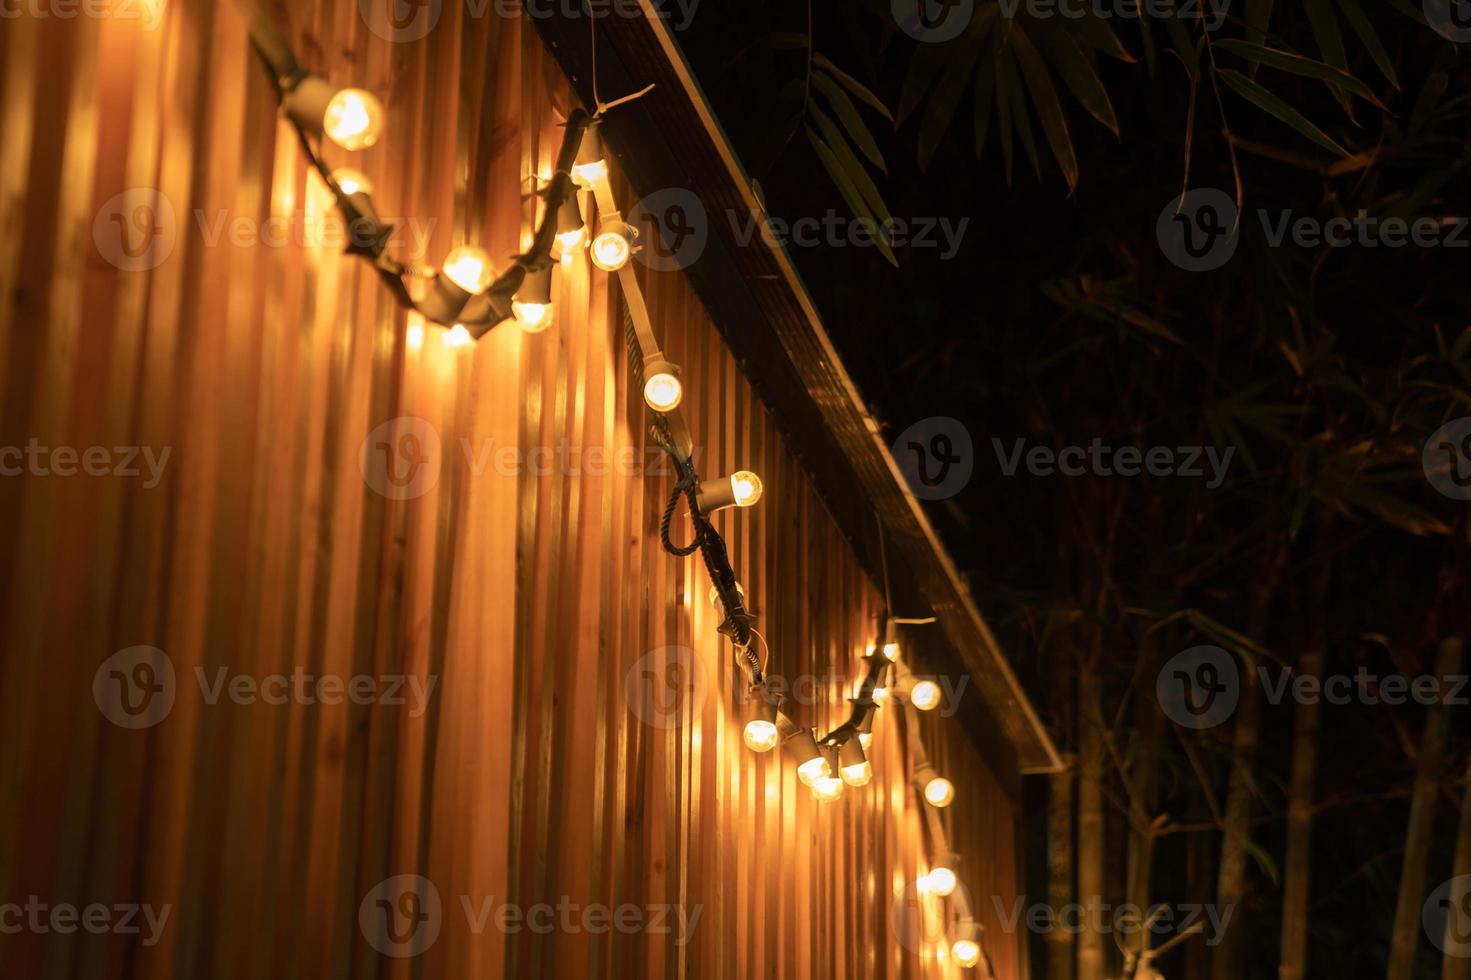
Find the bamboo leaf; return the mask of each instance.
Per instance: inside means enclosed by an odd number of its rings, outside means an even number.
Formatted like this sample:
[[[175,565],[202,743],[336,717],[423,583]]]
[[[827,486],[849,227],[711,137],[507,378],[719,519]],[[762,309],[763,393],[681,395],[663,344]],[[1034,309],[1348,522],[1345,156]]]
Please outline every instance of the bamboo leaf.
[[[891,122],[894,122],[894,116],[878,96],[851,76],[840,69],[822,54],[818,53],[813,56],[815,64],[823,69],[854,95],[880,113]]]
[[[1119,128],[1115,112],[1106,90],[1096,72],[1078,45],[1067,32],[1053,29],[1040,31],[1036,41],[1081,106],[1118,136]]]
[[[922,171],[927,169],[953,119],[966,86],[979,59],[983,45],[1000,8],[996,4],[974,17],[963,35],[945,47],[950,50],[951,61],[927,102],[918,137],[918,162]]]
[[[1127,63],[1135,63],[1139,60],[1128,52],[1107,20],[1100,17],[1090,15],[1067,21],[1067,28],[1075,36],[1077,41],[1108,56]]]
[[[1270,22],[1275,0],[1247,0],[1245,15],[1245,37],[1248,42],[1259,45],[1264,43],[1270,30]]]
[[[876,223],[875,216],[869,209],[861,194],[851,181],[848,174],[840,163],[832,148],[809,126],[806,130],[809,141],[845,201],[857,217]],[[876,246],[890,264],[896,267],[898,264],[888,243],[880,232],[872,236]]]
[[[1019,72],[1014,49],[1010,44],[1004,48],[1002,79],[1005,83],[1005,95],[1009,104],[1009,113],[1016,136],[1021,143],[1033,167],[1035,175],[1040,179],[1041,174],[1039,157],[1023,90],[1023,83]]]
[[[925,96],[945,66],[945,61],[939,52],[950,45],[919,44],[917,48],[902,83],[899,102],[895,116],[896,125],[902,124],[923,101]]]
[[[1287,51],[1254,44],[1244,41],[1229,39],[1215,42],[1217,49],[1243,58],[1255,64],[1265,64],[1300,76],[1321,79],[1342,87],[1364,99],[1384,111],[1389,111],[1367,85],[1350,74],[1323,62],[1318,61]]]
[[[1024,31],[1017,29],[1012,34],[1012,47],[1026,80],[1029,92],[1045,135],[1067,183],[1070,192],[1075,188],[1078,176],[1078,165],[1063,110],[1050,74],[1038,51]]]
[[[990,47],[977,64],[975,87],[975,152],[978,160],[982,158],[989,129],[997,68],[994,47]]]
[[[805,50],[808,45],[808,39],[805,34],[794,32],[772,32],[770,37],[773,47],[778,50]]]
[[[1215,73],[1236,93],[1325,148],[1346,157],[1350,154],[1299,112],[1254,81],[1237,71],[1225,69]]]
[[[872,215],[885,222],[890,220],[891,215],[878,189],[832,119],[814,105],[809,107],[809,114],[817,123],[823,139],[839,165],[847,175],[850,182],[867,206]]]
[[[1351,28],[1360,40],[1381,72],[1396,90],[1400,90],[1400,84],[1392,62],[1381,40],[1359,4],[1357,0],[1338,0],[1338,4]]]
[[[824,71],[813,72],[812,81],[815,88],[827,98],[851,140],[881,172],[887,172],[884,159],[871,133],[846,93]]]
[[[1333,0],[1304,0],[1305,8],[1314,38],[1325,62],[1347,73],[1347,60],[1341,32],[1332,8]],[[1340,85],[1330,82],[1329,87],[1335,98],[1352,117],[1352,111],[1347,94]]]

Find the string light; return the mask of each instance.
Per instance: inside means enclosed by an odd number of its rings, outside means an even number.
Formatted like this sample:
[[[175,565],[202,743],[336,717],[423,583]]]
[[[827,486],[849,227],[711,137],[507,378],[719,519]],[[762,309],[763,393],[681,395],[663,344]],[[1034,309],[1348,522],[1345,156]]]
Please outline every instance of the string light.
[[[524,332],[537,333],[547,328],[552,322],[553,305],[551,297],[552,266],[547,265],[539,269],[527,272],[521,287],[517,291],[512,303],[513,316]]]
[[[557,230],[556,241],[561,252],[565,255],[569,254],[580,245],[585,234],[585,226],[576,195],[566,197],[559,209],[557,216]]]
[[[924,882],[925,890],[930,893],[942,897],[947,897],[953,892],[958,882],[957,875],[953,869],[957,861],[956,856],[949,852],[944,852],[937,855],[929,872],[925,877]]]
[[[909,702],[916,708],[923,711],[929,711],[935,708],[940,702],[941,692],[938,684],[931,680],[926,679],[918,682],[911,688],[909,695]]]
[[[779,722],[780,696],[769,692],[763,683],[751,687],[747,715],[748,719],[743,730],[743,741],[748,748],[757,753],[765,753],[775,748],[780,740]]]
[[[637,231],[633,226],[615,218],[605,220],[599,227],[598,233],[592,242],[590,252],[593,264],[604,271],[615,272],[627,265],[632,253]]]
[[[953,801],[955,793],[953,785],[947,778],[937,776],[924,783],[923,791],[926,801],[938,808],[948,807]]]
[[[728,507],[749,507],[758,502],[762,495],[763,485],[759,477],[751,471],[743,470],[734,473],[728,478],[706,481],[700,484],[698,494],[701,510],[707,514]]]
[[[583,134],[574,165],[571,170],[571,177],[580,187],[593,188],[598,182],[606,180],[608,173],[602,150],[600,137],[595,127],[589,127]]]
[[[823,802],[833,802],[841,798],[844,790],[845,781],[836,774],[835,770],[840,769],[839,752],[833,748],[828,748],[825,752],[824,758],[828,765],[827,772],[815,780],[811,786],[815,798]]]
[[[865,755],[861,737],[847,740],[843,743],[839,751],[840,774],[843,782],[854,787],[862,787],[872,780],[872,767]]]
[[[375,144],[382,132],[384,111],[378,99],[365,89],[336,87],[317,75],[305,75],[283,96],[282,105],[288,116],[303,129],[317,136],[324,135],[347,150],[360,150]]]
[[[957,938],[952,942],[950,950],[952,958],[963,968],[971,968],[977,965],[981,956],[981,949],[977,939],[980,930],[974,920],[964,919],[957,925],[956,932]]]
[[[799,778],[806,786],[813,787],[817,779],[830,777],[832,773],[828,762],[819,749],[813,731],[808,728],[800,728],[789,735],[783,744],[784,750],[789,752],[797,764],[797,773]]]
[[[683,396],[683,386],[680,380],[680,370],[677,365],[659,358],[645,363],[643,396],[647,405],[656,412],[665,413],[673,412],[681,403]]]
[[[456,349],[471,345],[474,341],[467,328],[462,324],[457,323],[443,334],[443,343],[446,349]]]

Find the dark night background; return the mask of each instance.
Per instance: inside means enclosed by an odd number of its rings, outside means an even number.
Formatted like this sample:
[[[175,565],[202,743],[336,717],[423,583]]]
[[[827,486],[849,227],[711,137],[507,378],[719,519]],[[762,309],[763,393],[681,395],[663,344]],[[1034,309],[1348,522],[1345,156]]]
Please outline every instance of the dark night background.
[[[1369,0],[1267,5],[1238,0],[1208,40],[1200,23],[1109,22],[1120,49],[1078,41],[1117,117],[1117,136],[1088,112],[1050,64],[1078,166],[1072,190],[1044,135],[1030,78],[1025,99],[1041,173],[1034,172],[1018,131],[1009,179],[995,110],[977,157],[975,85],[1007,85],[986,54],[997,35],[924,45],[900,30],[887,3],[756,3],[702,5],[678,38],[774,215],[789,219],[853,211],[804,134],[821,94],[806,83],[810,48],[869,89],[899,122],[853,98],[887,169],[863,163],[892,216],[970,218],[958,255],[944,262],[938,249],[897,249],[893,265],[875,248],[788,247],[855,379],[889,438],[930,415],[961,419],[974,442],[975,474],[961,493],[929,510],[1061,744],[1089,772],[1089,717],[1104,720],[1105,899],[1136,895],[1125,866],[1142,847],[1153,857],[1150,900],[1237,903],[1233,942],[1218,950],[1188,939],[1154,965],[1167,976],[1267,976],[1278,972],[1294,720],[1291,698],[1203,733],[1185,734],[1159,719],[1153,683],[1163,661],[1194,644],[1222,645],[1247,669],[1298,670],[1305,650],[1322,649],[1328,673],[1430,674],[1443,639],[1467,633],[1466,503],[1438,493],[1425,478],[1420,449],[1438,427],[1469,412],[1468,241],[1431,247],[1271,247],[1256,212],[1320,219],[1357,214],[1451,220],[1466,213],[1467,54],[1428,26],[1419,6]],[[1308,805],[1312,816],[1307,975],[1385,976],[1406,855],[1425,857],[1422,895],[1452,875],[1467,752],[1465,705],[1450,707],[1452,730],[1443,752],[1429,748],[1427,707],[1359,703],[1321,706]],[[1099,438],[1111,445],[1236,447],[1228,479],[1216,490],[1199,478],[1003,476],[990,439],[1062,448]],[[1156,237],[1156,218],[1187,183],[1218,189],[1244,202],[1239,248],[1220,269],[1189,273],[1168,261]],[[1231,70],[1254,79],[1345,150],[1337,154],[1223,82]],[[1056,845],[1039,822],[1030,845],[1032,896],[1045,897]],[[1252,40],[1320,67],[1257,65],[1221,40]],[[1389,975],[1441,977],[1440,953],[1420,934],[1413,972]],[[1428,833],[1408,829],[1416,776],[1433,812]],[[1070,976],[1036,938],[1033,966],[1040,976]],[[1246,868],[1232,884],[1219,875],[1231,837]],[[1041,36],[1057,26],[1018,18],[1018,29]],[[1038,807],[1048,807],[1048,784],[1032,780]]]

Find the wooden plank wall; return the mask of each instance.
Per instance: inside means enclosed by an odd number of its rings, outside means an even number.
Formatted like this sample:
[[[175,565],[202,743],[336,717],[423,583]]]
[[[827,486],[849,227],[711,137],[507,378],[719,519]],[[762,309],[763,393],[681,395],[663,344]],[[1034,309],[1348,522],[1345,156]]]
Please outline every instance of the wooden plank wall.
[[[0,902],[143,903],[170,911],[162,933],[0,932],[7,976],[98,977],[932,977],[952,972],[929,948],[906,949],[890,911],[924,863],[923,830],[893,716],[878,721],[875,783],[835,805],[817,806],[786,767],[744,751],[732,706],[738,686],[697,559],[672,559],[659,548],[656,525],[671,479],[645,450],[643,407],[629,389],[616,287],[581,258],[559,273],[555,327],[535,337],[508,326],[459,352],[397,310],[373,277],[317,231],[329,202],[276,113],[235,7],[215,0],[117,0],[118,17],[20,15],[0,22],[0,447],[145,447],[170,453],[161,478],[25,473],[1,481]],[[520,248],[537,206],[528,179],[554,157],[568,90],[528,24],[445,2],[440,24],[419,42],[390,44],[366,30],[356,0],[290,4],[291,37],[303,62],[379,93],[389,110],[386,139],[348,162],[372,175],[384,216],[428,221],[424,262],[468,239],[503,257]],[[679,273],[644,274],[654,325],[688,373],[687,407],[707,475],[749,465],[767,480],[761,506],[721,520],[779,674],[818,674],[823,705],[840,704],[878,608],[875,593]],[[995,918],[1015,892],[1014,814],[954,721],[925,718],[929,750],[962,787],[951,821],[999,977],[1018,976],[1018,945]],[[435,685],[422,713],[413,704],[209,702],[198,680],[225,677],[403,675]],[[687,943],[674,931],[503,930],[478,920],[485,904],[678,905],[696,922]],[[153,726],[130,731],[105,719],[92,682],[106,659],[136,644],[164,650],[177,680],[172,710]],[[415,957],[383,956],[360,923],[380,881],[403,874],[427,877],[441,901],[438,937]],[[410,416],[438,481],[407,500],[386,498],[374,428]],[[156,268],[119,269],[115,214],[167,247]],[[249,229],[271,217],[288,229],[284,245],[255,242]],[[134,188],[157,188],[174,216],[141,210]],[[837,722],[833,707],[799,709],[819,729]]]

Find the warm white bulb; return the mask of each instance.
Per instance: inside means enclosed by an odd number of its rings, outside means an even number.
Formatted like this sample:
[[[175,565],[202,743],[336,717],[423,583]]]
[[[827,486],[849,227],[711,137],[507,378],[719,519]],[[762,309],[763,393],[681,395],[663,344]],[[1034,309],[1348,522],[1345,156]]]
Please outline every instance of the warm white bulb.
[[[606,163],[602,158],[592,162],[575,165],[572,169],[570,175],[577,184],[585,188],[591,187],[597,182],[606,178],[608,173]]]
[[[473,344],[473,338],[466,327],[461,324],[456,324],[442,336],[444,345],[447,349],[456,349]]]
[[[339,168],[332,171],[332,177],[344,194],[350,195],[360,193],[371,195],[374,189],[372,183],[362,171],[352,168]]]
[[[735,504],[740,507],[748,507],[758,502],[762,494],[763,484],[759,477],[753,472],[742,470],[733,474],[730,479]]]
[[[344,88],[336,93],[328,104],[323,119],[323,130],[328,137],[346,149],[353,150],[363,149],[374,144],[380,136],[383,124],[383,107],[377,98],[365,90],[356,88]]]
[[[553,308],[552,303],[526,303],[513,300],[512,305],[513,316],[522,330],[528,333],[537,333],[543,331],[551,324]]]
[[[960,966],[968,968],[973,967],[980,961],[980,947],[974,940],[966,939],[961,939],[952,944],[951,951],[952,957],[958,962]]]
[[[949,806],[953,801],[955,792],[953,784],[949,780],[942,777],[934,777],[924,786],[924,796],[931,805],[941,808]]]
[[[743,734],[743,739],[747,747],[758,753],[770,751],[777,746],[779,739],[778,727],[773,723],[763,719],[754,719],[746,723]]]
[[[875,687],[871,693],[871,699],[876,705],[881,706],[887,703],[889,698],[889,691],[887,687]]]
[[[870,747],[873,737],[872,732],[861,732],[859,736],[860,745],[866,752]]]
[[[953,870],[945,867],[938,867],[931,870],[925,879],[925,890],[935,895],[943,897],[951,894],[956,887],[957,879]]]
[[[858,787],[864,786],[872,780],[872,768],[869,762],[865,761],[858,764],[849,765],[841,767],[841,780],[851,786]]]
[[[814,786],[817,780],[831,777],[831,769],[826,759],[819,756],[802,763],[797,770],[799,779],[809,787]]]
[[[897,661],[900,655],[900,648],[898,642],[888,642],[883,645],[882,651],[885,658],[892,662]]]
[[[834,802],[842,796],[844,784],[843,779],[829,776],[817,779],[812,785],[813,796],[822,802]]]
[[[630,231],[627,226],[620,225],[598,233],[591,244],[591,258],[594,265],[605,271],[617,271],[626,265],[631,255],[632,248]]]
[[[560,249],[564,256],[575,250],[582,242],[585,232],[584,227],[578,227],[577,229],[557,234],[556,239]]]
[[[493,281],[494,276],[489,255],[478,247],[466,245],[452,250],[446,258],[442,267],[443,274],[453,283],[464,291],[473,295],[483,292]]]
[[[911,704],[919,710],[928,711],[933,709],[939,704],[941,692],[938,684],[930,680],[922,680],[915,684],[911,690],[909,699]]]
[[[671,411],[679,405],[682,399],[682,384],[674,374],[662,372],[650,376],[646,381],[644,387],[644,398],[649,407],[656,411],[665,412]]]

